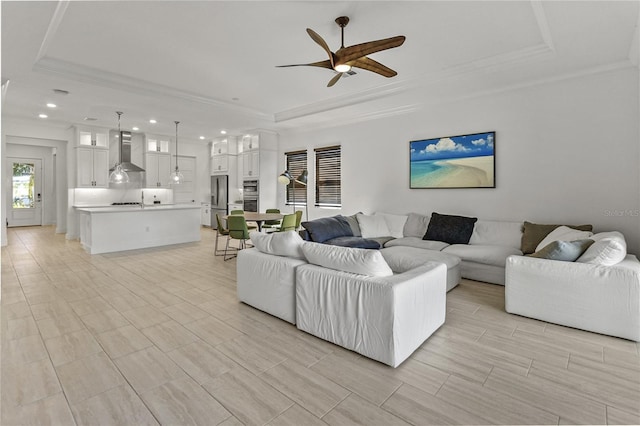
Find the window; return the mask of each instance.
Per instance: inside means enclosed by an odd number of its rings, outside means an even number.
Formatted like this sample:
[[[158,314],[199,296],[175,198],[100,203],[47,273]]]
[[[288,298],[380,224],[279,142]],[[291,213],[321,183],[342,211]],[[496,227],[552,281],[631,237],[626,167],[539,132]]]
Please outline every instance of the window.
[[[307,151],[285,152],[286,160],[286,169],[294,178],[298,178],[307,168]],[[289,205],[293,204],[302,205],[306,205],[307,199],[307,192],[306,185],[299,182],[292,182],[287,186],[286,195],[286,204]]]
[[[316,198],[315,205],[321,207],[341,207],[341,146],[328,147],[315,149],[316,161]]]

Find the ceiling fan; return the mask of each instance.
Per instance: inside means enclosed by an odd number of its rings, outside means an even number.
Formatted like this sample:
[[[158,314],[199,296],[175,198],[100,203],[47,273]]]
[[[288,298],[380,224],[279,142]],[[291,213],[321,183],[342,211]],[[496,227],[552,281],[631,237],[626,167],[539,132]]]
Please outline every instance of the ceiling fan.
[[[349,18],[344,15],[335,19],[335,21],[341,29],[341,47],[334,54],[329,48],[327,44],[321,36],[311,29],[307,28],[307,32],[312,39],[325,50],[329,57],[328,60],[305,64],[282,65],[277,67],[312,66],[334,70],[338,73],[328,82],[327,87],[333,86],[341,77],[350,72],[352,67],[368,70],[388,78],[397,75],[397,72],[370,58],[367,55],[377,52],[401,46],[405,40],[405,36],[399,36],[368,42],[347,47],[344,47],[344,27],[349,23]]]

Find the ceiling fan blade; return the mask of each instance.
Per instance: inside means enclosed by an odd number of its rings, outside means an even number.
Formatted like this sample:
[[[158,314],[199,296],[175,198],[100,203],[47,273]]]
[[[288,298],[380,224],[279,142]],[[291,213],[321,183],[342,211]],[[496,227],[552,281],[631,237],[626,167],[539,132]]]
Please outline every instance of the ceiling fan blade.
[[[368,42],[339,49],[335,54],[336,58],[333,64],[343,64],[379,51],[385,50],[401,46],[405,40],[405,36],[396,36],[390,38],[373,41]]]
[[[344,73],[338,73],[331,79],[327,85],[327,87],[331,87],[342,77]]]
[[[330,69],[333,69],[330,60],[323,60],[325,61],[313,62],[315,63],[299,64],[281,65],[275,66],[278,67],[287,67],[308,66],[312,66]]]
[[[334,54],[330,49],[327,44],[321,36],[311,29],[307,28],[307,32],[312,39],[325,50],[326,53],[328,54],[331,65],[332,69],[335,61]]]
[[[353,67],[361,68],[381,75],[388,78],[397,75],[397,72],[374,60],[365,56],[349,63]]]

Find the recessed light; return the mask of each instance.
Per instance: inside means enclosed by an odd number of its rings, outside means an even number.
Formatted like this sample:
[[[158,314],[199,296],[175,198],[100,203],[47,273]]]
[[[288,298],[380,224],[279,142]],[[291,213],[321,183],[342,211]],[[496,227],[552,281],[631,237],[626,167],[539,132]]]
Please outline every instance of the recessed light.
[[[205,136],[200,136],[199,138],[200,140],[204,140],[205,138]]]
[[[97,118],[93,117],[84,117],[84,121],[97,121]]]
[[[132,130],[137,131],[140,129],[137,127],[132,127]]]
[[[221,130],[220,133],[224,135],[227,134],[226,130]]]
[[[57,106],[56,104],[52,103],[47,103],[46,106],[50,108],[56,108]]]
[[[154,119],[150,119],[149,121],[151,124],[155,124],[158,122]]]
[[[69,93],[69,91],[61,89],[52,89],[54,93],[61,95],[68,95]]]
[[[44,118],[42,119],[47,118],[48,118],[48,115],[44,114],[39,114],[39,118]]]

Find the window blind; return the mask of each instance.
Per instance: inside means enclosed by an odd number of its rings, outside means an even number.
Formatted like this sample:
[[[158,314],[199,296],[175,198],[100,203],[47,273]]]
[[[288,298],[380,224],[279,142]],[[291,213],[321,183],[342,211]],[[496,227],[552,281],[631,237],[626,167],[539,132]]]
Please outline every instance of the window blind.
[[[341,146],[322,147],[315,149],[316,163],[316,181],[315,192],[316,194],[315,205],[325,207],[341,207]]]
[[[307,150],[302,150],[304,151],[285,152],[286,160],[286,168],[294,179],[299,177],[305,169],[307,171]],[[296,182],[294,187],[293,181],[287,186],[286,193],[286,205],[294,204],[294,200],[296,205],[305,205],[307,201],[307,189],[306,185]]]

